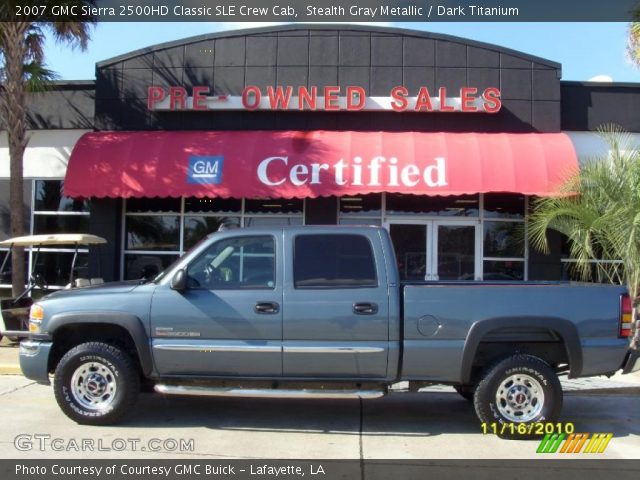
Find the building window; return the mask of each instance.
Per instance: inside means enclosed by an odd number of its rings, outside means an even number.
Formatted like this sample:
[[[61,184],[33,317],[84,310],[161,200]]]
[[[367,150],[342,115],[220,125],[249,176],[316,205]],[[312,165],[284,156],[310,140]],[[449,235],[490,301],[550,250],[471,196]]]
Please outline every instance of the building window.
[[[10,182],[7,178],[0,180],[0,240],[11,238],[10,217],[11,208],[9,203],[10,187]],[[30,232],[31,226],[30,217],[31,219],[32,191],[32,180],[27,180],[23,182],[23,199],[24,219],[25,231]]]
[[[124,257],[125,263],[125,279],[133,279],[152,278],[165,269],[179,257],[179,254],[167,255],[147,253],[131,253],[127,252]]]
[[[73,233],[89,233],[90,204],[88,200],[73,199],[63,195],[64,182],[60,180],[33,180],[33,206],[31,228],[31,233],[35,235],[44,234]],[[38,253],[34,248],[29,253],[30,257],[31,275],[40,275],[49,287],[57,288],[64,287],[70,278],[70,270],[75,250],[73,244],[67,247],[55,248],[41,248]],[[89,278],[89,252],[87,248],[80,248],[73,273],[74,278]]]
[[[415,215],[439,217],[478,217],[479,213],[479,195],[441,196],[424,196],[405,194],[392,194],[390,193],[385,195],[386,199],[385,214],[390,216],[395,215],[407,216],[408,215]]]
[[[159,198],[156,197],[152,198],[132,198],[127,200],[127,213],[180,213],[181,209],[181,199],[177,198]]]
[[[513,258],[524,258],[524,224],[519,222],[498,222],[485,220],[483,225],[484,239],[484,257],[504,258],[506,257]]]
[[[507,219],[524,220],[525,216],[525,196],[516,194],[496,193],[492,193],[483,195],[483,215],[485,219],[494,219],[492,218]]]
[[[508,281],[519,280],[521,281],[525,279],[525,262],[518,260],[483,260],[483,279],[489,281]]]
[[[490,281],[504,281],[523,280],[527,278],[526,266],[527,250],[525,214],[527,201],[525,195],[500,193],[492,193],[482,195],[483,205],[481,219],[483,234],[483,279]]]
[[[485,280],[527,280],[528,245],[526,241],[526,225],[527,199],[524,195],[503,193],[438,197],[386,193],[339,197],[338,202],[338,224],[357,225],[368,224],[389,226],[396,250],[405,255],[398,261],[402,275],[409,276],[408,265],[416,262],[422,266],[413,269],[413,278],[424,279],[428,262],[427,254],[438,248],[438,262],[443,261],[441,279],[447,278],[445,257],[447,251],[453,250],[456,259],[464,258],[468,251],[474,250],[477,261],[476,274]],[[475,244],[469,247],[469,241],[463,244],[467,247],[461,248],[463,237],[442,234],[453,232],[461,232],[468,235],[475,229],[479,229],[477,237],[469,240]],[[432,233],[427,237],[427,223],[431,230],[438,229],[437,245],[433,246],[435,239]],[[417,237],[399,234],[399,232],[413,231]],[[467,270],[473,270],[469,264]]]
[[[189,197],[184,199],[183,240],[182,250],[186,251],[207,235],[218,230],[222,225],[229,224],[242,225],[242,199],[204,198]]]
[[[202,198],[188,197],[190,198],[185,198],[185,212],[190,213],[204,213],[220,215],[238,214],[239,215],[242,209],[242,199]]]
[[[71,271],[75,249],[73,248],[67,251],[63,249],[52,250],[43,248],[38,252],[32,251],[32,267],[33,275],[39,275],[47,286],[62,287],[66,286],[70,279]],[[89,255],[87,249],[79,249],[73,271],[73,279],[81,278],[89,279]]]
[[[403,217],[408,218],[430,217],[471,218],[479,216],[480,195],[468,195],[445,197],[387,193],[339,197],[338,202],[338,223],[345,225],[382,225],[385,218]]]
[[[12,276],[12,271],[11,258],[9,258],[6,264],[0,273],[0,288],[11,288]],[[29,259],[30,251],[26,249],[24,256],[24,264],[25,272],[29,273]],[[3,248],[0,253],[2,257],[1,262],[6,258],[7,253],[9,249],[7,248]],[[11,297],[11,293],[1,292],[2,297]]]
[[[247,199],[244,201],[243,220],[242,225],[246,227],[256,226],[302,225],[303,221],[304,199]]]
[[[624,283],[624,277],[623,264],[621,260],[596,259],[588,261],[589,267],[589,276],[585,278],[577,260],[571,257],[569,240],[565,235],[561,235],[561,262],[562,266],[561,275],[561,279],[567,281],[586,281],[596,283],[613,283],[620,284]]]
[[[346,196],[338,198],[338,223],[344,225],[382,225],[382,194],[369,194],[367,195]]]
[[[10,183],[9,179],[0,179],[0,240],[5,240],[12,237],[10,222],[10,216],[11,210],[9,201]],[[23,182],[23,197],[24,219],[25,231],[30,233],[31,229],[32,182],[30,179]],[[11,261],[9,260],[0,274],[0,288],[11,288]],[[0,248],[0,264],[4,259],[9,249],[7,248]],[[25,255],[25,272],[29,271],[28,266],[29,257],[28,252]]]
[[[184,217],[184,249],[187,250],[192,247],[209,233],[217,231],[222,225],[229,224],[233,224],[240,225],[240,217],[238,216],[223,217],[205,216],[196,216],[188,215]]]
[[[130,251],[135,250],[158,251],[180,251],[180,219],[179,215],[149,214],[137,215],[129,214],[126,219],[125,227],[126,233],[126,238],[125,249]]]
[[[89,217],[90,213],[89,200],[75,200],[63,195],[64,182],[60,180],[35,180],[33,188],[33,214],[32,231],[33,235],[60,233],[89,233]]]
[[[209,234],[218,230],[221,225],[233,224],[246,227],[253,226],[269,226],[302,225],[304,221],[304,199],[246,199],[202,198],[190,197],[188,198],[149,198],[127,199],[124,203],[122,275],[124,279],[150,278],[162,271],[183,253]]]

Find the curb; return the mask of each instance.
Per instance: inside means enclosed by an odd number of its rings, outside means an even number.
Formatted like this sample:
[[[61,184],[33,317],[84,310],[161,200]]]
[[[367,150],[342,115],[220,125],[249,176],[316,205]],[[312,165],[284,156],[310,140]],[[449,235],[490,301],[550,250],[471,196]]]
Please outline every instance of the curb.
[[[564,390],[563,393],[565,395],[640,395],[640,386],[636,385],[631,385],[627,387],[612,387],[598,388],[580,389]]]
[[[22,375],[22,373],[21,369],[19,365],[11,364],[0,364],[0,375]]]

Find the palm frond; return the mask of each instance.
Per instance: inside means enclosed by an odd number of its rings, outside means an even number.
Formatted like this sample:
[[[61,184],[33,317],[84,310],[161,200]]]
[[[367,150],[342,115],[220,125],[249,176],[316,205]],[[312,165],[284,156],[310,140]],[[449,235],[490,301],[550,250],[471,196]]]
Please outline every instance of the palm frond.
[[[629,25],[627,37],[627,46],[626,50],[627,60],[635,66],[640,68],[640,20],[636,16],[636,20]],[[640,13],[635,14],[640,17]]]
[[[78,48],[81,50],[86,50],[88,42],[90,38],[90,28],[89,24],[82,22],[52,22],[49,26],[54,38],[57,42],[62,43],[73,49]]]
[[[39,62],[42,62],[44,58],[44,49],[45,37],[43,32],[39,25],[33,23],[25,37],[25,44],[26,46],[28,59]]]
[[[547,230],[555,230],[565,235],[569,242],[570,256],[575,260],[574,271],[584,278],[589,278],[595,270],[598,277],[613,283],[626,283],[633,297],[640,291],[640,222],[640,149],[633,142],[633,138],[617,126],[611,125],[601,128],[599,133],[606,143],[608,151],[606,155],[590,159],[582,165],[579,173],[566,181],[560,191],[574,191],[577,195],[561,195],[554,197],[537,199],[533,204],[534,212],[530,215],[528,227],[531,246],[548,253]],[[592,260],[603,260],[599,264]]]
[[[93,16],[84,16],[82,21],[78,21],[75,17],[66,18],[62,15],[56,22],[47,22],[47,26],[51,32],[56,41],[72,48],[78,48],[85,50],[90,39],[91,28],[97,23],[97,18]],[[82,7],[96,7],[97,0],[48,0],[57,4],[63,3],[65,6],[76,7],[76,11],[81,11]]]
[[[38,92],[46,90],[51,87],[53,81],[57,80],[59,77],[55,72],[49,69],[41,62],[33,61],[25,64],[24,68],[27,91],[34,92]]]

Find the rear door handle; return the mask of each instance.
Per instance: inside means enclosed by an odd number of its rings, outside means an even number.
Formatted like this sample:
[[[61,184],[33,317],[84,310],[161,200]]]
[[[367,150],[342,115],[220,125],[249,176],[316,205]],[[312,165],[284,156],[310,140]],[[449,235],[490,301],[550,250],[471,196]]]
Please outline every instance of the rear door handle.
[[[378,313],[378,305],[375,303],[364,302],[362,303],[355,303],[353,306],[353,313],[360,315],[372,315]]]
[[[275,302],[258,302],[254,307],[254,311],[259,314],[274,314],[279,312],[279,304]]]

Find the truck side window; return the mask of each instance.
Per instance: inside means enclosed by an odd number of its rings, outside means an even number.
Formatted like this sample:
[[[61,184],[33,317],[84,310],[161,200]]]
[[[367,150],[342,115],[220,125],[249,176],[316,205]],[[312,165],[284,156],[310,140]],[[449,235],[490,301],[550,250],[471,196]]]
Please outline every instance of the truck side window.
[[[361,235],[299,235],[295,237],[294,248],[294,280],[295,288],[342,288],[377,287],[375,262],[371,245],[368,239]]]
[[[187,270],[187,283],[189,288],[214,290],[219,289],[273,289],[275,285],[275,250],[273,237],[267,236],[248,236],[221,240],[213,244],[190,265]]]

